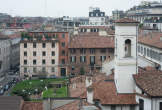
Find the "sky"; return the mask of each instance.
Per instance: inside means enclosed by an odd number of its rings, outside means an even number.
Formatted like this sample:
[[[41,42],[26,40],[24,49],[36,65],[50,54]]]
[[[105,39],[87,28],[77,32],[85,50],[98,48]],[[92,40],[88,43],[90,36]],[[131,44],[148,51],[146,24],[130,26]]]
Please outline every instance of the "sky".
[[[120,10],[126,10],[134,6],[134,5],[138,5],[142,0],[0,0],[0,13],[7,13],[13,16],[37,16],[56,17],[66,16],[75,17],[88,17],[89,7],[98,7],[108,15],[110,16],[112,13],[112,11],[117,9]],[[151,0],[146,0],[149,1],[153,1]]]

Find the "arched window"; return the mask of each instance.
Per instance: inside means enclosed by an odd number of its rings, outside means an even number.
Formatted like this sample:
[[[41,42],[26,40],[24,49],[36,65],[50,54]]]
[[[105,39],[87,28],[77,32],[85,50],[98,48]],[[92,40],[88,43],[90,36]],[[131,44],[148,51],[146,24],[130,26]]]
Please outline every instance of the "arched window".
[[[125,57],[131,57],[131,40],[129,39],[128,38],[125,42]]]

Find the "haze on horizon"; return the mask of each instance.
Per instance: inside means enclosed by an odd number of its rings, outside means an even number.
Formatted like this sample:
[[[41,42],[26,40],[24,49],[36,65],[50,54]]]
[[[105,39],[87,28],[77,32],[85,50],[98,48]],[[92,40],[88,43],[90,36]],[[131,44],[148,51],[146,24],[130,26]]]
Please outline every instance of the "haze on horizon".
[[[1,1],[0,6],[0,13],[7,13],[14,16],[39,16],[58,17],[64,16],[79,17],[88,17],[89,7],[99,7],[101,10],[106,12],[106,15],[111,15],[113,10],[117,10],[115,9],[122,10],[126,10],[130,8],[135,5],[138,5],[142,0],[101,0],[0,0]],[[154,1],[152,0],[144,0],[147,1]]]

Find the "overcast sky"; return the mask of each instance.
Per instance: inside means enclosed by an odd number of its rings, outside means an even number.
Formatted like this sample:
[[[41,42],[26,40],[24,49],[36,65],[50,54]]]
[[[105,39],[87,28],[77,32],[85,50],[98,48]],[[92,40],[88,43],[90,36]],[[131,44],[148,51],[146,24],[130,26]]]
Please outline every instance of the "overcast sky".
[[[106,12],[106,15],[111,15],[112,10],[118,9],[121,10],[126,10],[135,5],[137,5],[142,1],[140,0],[0,0],[0,13],[8,13],[15,16],[48,16],[52,17],[61,16],[69,16],[73,17],[80,16],[88,16],[89,7],[97,7],[101,8],[101,10]],[[149,0],[147,1],[152,1],[150,0]]]

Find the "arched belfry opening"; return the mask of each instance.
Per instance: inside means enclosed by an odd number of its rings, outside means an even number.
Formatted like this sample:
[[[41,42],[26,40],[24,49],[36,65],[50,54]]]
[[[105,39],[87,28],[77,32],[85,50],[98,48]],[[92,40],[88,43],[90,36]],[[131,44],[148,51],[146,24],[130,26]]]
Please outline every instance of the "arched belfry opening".
[[[132,40],[129,39],[125,40],[125,57],[131,57],[131,41]]]

